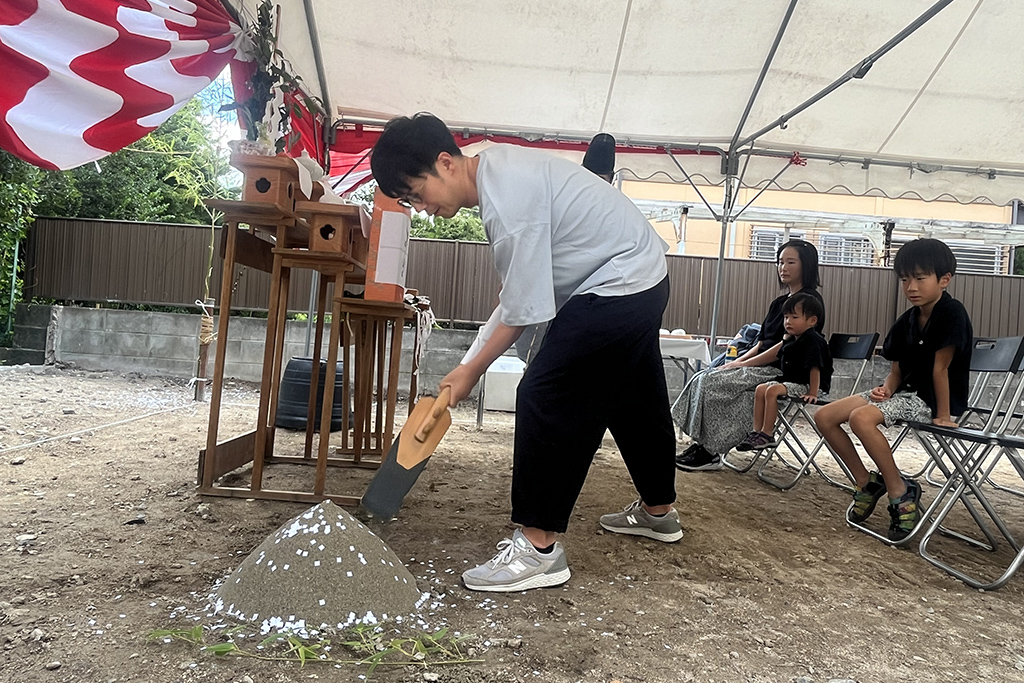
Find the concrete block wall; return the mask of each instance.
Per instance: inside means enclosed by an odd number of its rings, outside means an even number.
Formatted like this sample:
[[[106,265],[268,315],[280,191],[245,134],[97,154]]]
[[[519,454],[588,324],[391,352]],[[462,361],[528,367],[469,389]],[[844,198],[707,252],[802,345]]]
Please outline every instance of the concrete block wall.
[[[196,371],[200,319],[198,315],[55,306],[29,306],[20,318],[16,338],[26,343],[38,343],[39,348],[30,355],[21,354],[7,362],[42,364],[48,332],[51,337],[52,361],[75,364],[86,369],[129,372],[191,379]],[[225,371],[225,377],[255,382],[261,379],[266,330],[266,319],[234,317],[230,321]],[[458,364],[475,337],[475,331],[433,330],[427,342],[421,366],[419,385],[427,390],[434,389],[443,377]],[[305,356],[306,321],[288,321],[285,335],[285,359]],[[412,363],[413,329],[408,325],[403,332],[403,352],[399,385],[402,396],[407,392]],[[212,373],[217,344],[217,339],[210,346],[208,376]],[[326,357],[330,325],[325,328],[322,356]]]
[[[87,369],[189,378],[195,374],[200,318],[196,315],[70,307],[26,306],[18,320],[26,322],[23,330],[20,326],[15,337],[26,344],[40,344],[42,350],[49,336],[52,361],[73,363]],[[258,382],[261,378],[266,326],[264,319],[233,317],[230,324],[225,375],[230,378]],[[458,364],[475,337],[475,331],[434,329],[428,338],[420,370],[419,384],[421,392],[433,392],[444,376]],[[285,358],[305,356],[306,325],[305,321],[288,321],[285,337]],[[833,381],[833,396],[846,396],[859,368],[859,363],[839,360]],[[413,328],[405,326],[399,385],[402,396],[407,392],[412,361]],[[890,364],[877,356],[869,365],[859,386],[863,390],[882,383]],[[671,363],[665,364],[670,397],[674,400],[683,387],[684,374]],[[212,370],[217,341],[210,348],[208,377]],[[42,362],[43,354],[39,349],[31,359],[16,362]],[[326,341],[321,356],[326,357]]]
[[[186,378],[193,377],[200,320],[197,315],[70,307],[54,307],[59,310],[55,349],[55,361],[71,363],[90,370],[107,370]]]
[[[13,331],[13,346],[6,351],[4,362],[11,365],[18,364],[41,364],[45,363],[47,344],[47,336],[51,320],[51,306],[41,306],[18,304],[15,311],[15,323]]]

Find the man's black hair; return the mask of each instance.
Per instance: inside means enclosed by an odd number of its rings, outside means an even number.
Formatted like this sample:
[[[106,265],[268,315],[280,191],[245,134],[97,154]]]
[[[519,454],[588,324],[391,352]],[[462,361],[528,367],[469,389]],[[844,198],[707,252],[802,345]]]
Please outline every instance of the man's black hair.
[[[779,247],[776,256],[776,263],[778,262],[783,251],[788,248],[792,248],[797,252],[801,265],[801,289],[812,290],[820,287],[820,279],[818,265],[818,253],[813,244],[801,239],[791,239]],[[783,284],[780,276],[779,281],[780,288]]]
[[[783,314],[796,313],[798,306],[805,317],[815,317],[820,321],[824,313],[824,306],[819,298],[807,292],[799,292],[787,298],[783,308]]]
[[[408,179],[434,173],[438,155],[442,152],[447,152],[454,157],[463,156],[447,126],[435,116],[424,111],[411,117],[398,117],[388,121],[372,151],[370,160],[372,174],[382,192],[391,198],[400,198],[411,192]]]
[[[609,181],[614,176],[615,158],[615,147],[616,143],[614,137],[606,133],[598,133],[591,141],[585,153],[582,165],[593,173]]]
[[[942,241],[930,238],[920,238],[906,243],[898,250],[893,263],[893,268],[898,277],[912,277],[917,274],[934,274],[938,279],[947,274],[955,275],[957,260],[950,248]]]

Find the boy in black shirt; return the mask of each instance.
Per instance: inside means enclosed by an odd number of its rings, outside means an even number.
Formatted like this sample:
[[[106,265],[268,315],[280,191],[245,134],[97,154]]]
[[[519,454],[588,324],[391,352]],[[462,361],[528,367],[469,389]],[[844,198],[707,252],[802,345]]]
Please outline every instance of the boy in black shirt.
[[[867,392],[837,401],[820,409],[815,416],[817,426],[836,454],[840,456],[853,476],[857,487],[848,515],[849,522],[860,523],[868,518],[883,495],[888,494],[891,521],[888,535],[891,541],[901,541],[911,534],[920,520],[920,485],[915,481],[903,478],[896,464],[888,441],[879,429],[879,425],[891,426],[897,421],[931,421],[935,424],[956,427],[953,417],[966,410],[973,331],[966,309],[945,291],[956,270],[956,259],[946,244],[935,239],[918,239],[905,244],[896,255],[894,266],[904,294],[913,306],[895,322],[884,341],[883,356],[893,363],[884,384]],[[867,472],[855,447],[841,425],[847,421],[878,468],[878,472]]]
[[[774,381],[761,384],[756,387],[754,409],[754,430],[736,447],[738,451],[758,450],[777,446],[772,436],[778,413],[778,398],[787,395],[799,395],[805,402],[816,403],[821,394],[827,394],[830,389],[833,366],[827,341],[815,328],[824,314],[824,308],[819,298],[807,293],[802,292],[789,296],[783,308],[784,326],[786,333],[778,353],[783,374]]]

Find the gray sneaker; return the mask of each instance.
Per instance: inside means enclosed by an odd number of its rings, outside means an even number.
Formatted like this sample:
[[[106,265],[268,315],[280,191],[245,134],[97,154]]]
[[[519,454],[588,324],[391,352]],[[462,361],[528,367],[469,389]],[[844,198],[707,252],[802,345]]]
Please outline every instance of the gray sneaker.
[[[518,528],[510,539],[501,540],[497,545],[499,552],[488,562],[466,571],[462,574],[463,584],[470,590],[493,592],[514,592],[537,588],[556,586],[565,583],[571,576],[562,544],[556,543],[550,553],[540,553]]]
[[[642,506],[642,501],[638,498],[621,512],[604,515],[600,517],[600,524],[606,530],[617,533],[643,536],[665,542],[675,542],[681,539],[683,535],[677,511],[673,509],[662,517],[651,516]]]

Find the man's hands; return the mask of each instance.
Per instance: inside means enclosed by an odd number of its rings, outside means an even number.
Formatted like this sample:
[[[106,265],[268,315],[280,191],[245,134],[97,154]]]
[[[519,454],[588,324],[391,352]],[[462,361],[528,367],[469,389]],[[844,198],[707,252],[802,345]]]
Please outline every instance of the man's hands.
[[[937,417],[932,420],[932,423],[939,426],[950,427],[956,428],[958,426],[956,422],[952,420],[950,416],[944,417]]]
[[[883,385],[873,388],[870,392],[869,397],[874,402],[882,402],[892,397],[892,391]]]
[[[805,394],[800,397],[805,403],[812,404],[816,404],[818,401],[818,397],[810,394]]]
[[[480,374],[475,372],[468,364],[458,366],[442,379],[439,385],[439,390],[450,386],[450,407],[454,407],[462,400],[467,397],[480,378]]]

